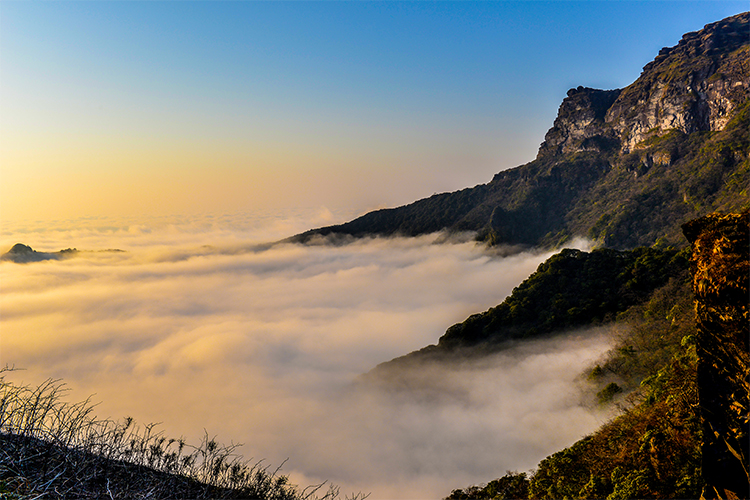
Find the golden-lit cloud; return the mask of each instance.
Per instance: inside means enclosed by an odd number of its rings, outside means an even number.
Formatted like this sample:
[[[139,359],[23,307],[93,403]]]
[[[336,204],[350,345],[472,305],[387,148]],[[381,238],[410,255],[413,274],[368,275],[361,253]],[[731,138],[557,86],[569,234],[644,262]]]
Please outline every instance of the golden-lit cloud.
[[[21,238],[26,243],[50,251],[77,238],[80,252],[75,258],[23,264],[0,263],[2,331],[0,361],[27,369],[12,376],[30,382],[61,377],[72,387],[71,398],[82,399],[94,393],[99,416],[118,418],[131,415],[142,422],[162,422],[166,432],[195,439],[206,429],[221,440],[245,443],[242,454],[278,464],[288,458],[285,468],[300,483],[330,480],[349,489],[373,491],[373,498],[432,498],[449,493],[451,489],[490,479],[510,468],[532,468],[540,458],[597,427],[597,417],[580,406],[574,377],[608,347],[607,337],[597,331],[521,345],[477,364],[453,367],[425,366],[402,377],[420,382],[408,392],[360,382],[360,376],[382,362],[435,342],[449,325],[498,303],[550,254],[524,253],[503,257],[489,253],[471,242],[435,244],[436,234],[414,239],[369,239],[342,246],[263,245],[259,235],[332,218],[323,208],[304,221],[234,217],[130,222],[106,220],[61,224],[55,229],[26,227],[26,233],[3,234],[4,241]],[[106,248],[121,248],[125,252],[97,252]]]

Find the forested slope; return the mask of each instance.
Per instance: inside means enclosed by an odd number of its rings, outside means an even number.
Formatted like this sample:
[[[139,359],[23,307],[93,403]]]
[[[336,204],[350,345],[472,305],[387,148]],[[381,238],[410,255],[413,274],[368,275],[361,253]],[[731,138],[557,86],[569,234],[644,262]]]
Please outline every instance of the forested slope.
[[[598,393],[600,403],[605,404],[617,394],[630,393],[623,413],[590,435],[541,461],[532,474],[511,472],[486,484],[453,491],[448,498],[452,500],[519,498],[547,499],[576,498],[608,499],[683,498],[728,499],[747,498],[750,493],[750,475],[747,468],[748,447],[749,369],[748,340],[750,336],[748,293],[750,250],[750,212],[739,214],[714,214],[686,224],[685,231],[691,242],[691,276],[681,272],[652,294],[649,300],[630,308],[619,319],[630,331],[609,354],[606,360],[588,373],[588,379]]]

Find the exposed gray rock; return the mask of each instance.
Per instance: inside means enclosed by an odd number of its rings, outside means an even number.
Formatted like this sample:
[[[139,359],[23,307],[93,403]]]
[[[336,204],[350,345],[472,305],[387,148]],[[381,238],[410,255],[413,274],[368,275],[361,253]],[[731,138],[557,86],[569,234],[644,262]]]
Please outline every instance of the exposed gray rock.
[[[605,126],[604,119],[607,111],[621,93],[620,89],[608,91],[580,87],[569,90],[559,109],[558,114],[553,126],[545,136],[545,140],[540,147],[538,157],[584,151],[602,151],[620,144],[611,128]]]

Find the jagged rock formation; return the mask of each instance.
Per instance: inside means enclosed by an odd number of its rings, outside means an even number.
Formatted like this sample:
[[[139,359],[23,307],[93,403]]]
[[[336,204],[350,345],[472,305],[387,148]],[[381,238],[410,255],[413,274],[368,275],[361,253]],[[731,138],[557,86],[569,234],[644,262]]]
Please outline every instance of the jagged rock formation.
[[[708,499],[725,499],[750,498],[750,476],[748,472],[750,439],[749,427],[750,413],[750,356],[748,343],[750,339],[750,261],[750,212],[726,215],[713,214],[684,225],[685,234],[692,245],[693,290],[696,298],[696,305],[699,403],[703,428],[702,472],[706,485],[702,497]]]
[[[390,235],[412,236],[441,230],[475,232],[477,239],[488,243],[554,247],[575,236],[587,236],[608,246],[622,249],[657,243],[682,244],[681,224],[714,211],[739,212],[750,206],[747,188],[750,183],[750,33],[750,13],[743,13],[706,26],[702,31],[686,34],[675,47],[663,49],[634,83],[622,90],[598,90],[580,87],[570,90],[534,162],[495,174],[491,182],[454,192],[439,194],[402,207],[371,212],[345,224],[311,230],[290,239],[296,242],[309,242],[321,237],[333,238]]]
[[[685,34],[676,47],[662,49],[656,59],[645,66],[640,78],[626,89],[607,91],[579,87],[568,92],[568,97],[563,101],[553,127],[548,133],[540,149],[539,156],[592,150],[603,151],[614,146],[626,153],[644,147],[644,141],[675,129],[685,134],[703,131],[719,131],[724,129],[738,107],[747,99],[750,83],[747,76],[750,63],[750,49],[748,45],[747,13],[717,23],[709,24],[702,31]],[[669,164],[668,157],[663,163]]]
[[[747,74],[750,63],[750,51],[747,44],[750,36],[747,25],[748,14],[746,13],[706,26],[702,31],[685,34],[676,47],[662,49],[654,61],[646,65],[642,75],[636,83],[624,90],[618,99],[608,111],[605,122],[613,127],[621,137],[623,152],[635,149],[644,141],[673,128],[687,134],[699,131],[716,131],[724,129],[736,109],[747,98],[750,85]],[[738,51],[732,47],[742,47]]]
[[[602,152],[619,145],[616,135],[606,128],[605,115],[621,93],[620,89],[608,91],[580,87],[568,91],[567,97],[560,106],[557,117],[552,128],[547,133],[539,151],[538,157],[585,151],[592,151]]]

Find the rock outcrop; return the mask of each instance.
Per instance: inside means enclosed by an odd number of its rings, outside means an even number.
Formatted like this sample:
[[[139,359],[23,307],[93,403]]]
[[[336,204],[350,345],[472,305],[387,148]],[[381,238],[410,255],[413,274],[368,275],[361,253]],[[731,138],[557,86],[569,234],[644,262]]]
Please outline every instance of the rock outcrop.
[[[621,146],[624,152],[636,149],[643,141],[673,129],[686,133],[721,130],[726,126],[734,110],[750,96],[750,82],[748,78],[750,55],[747,44],[750,39],[750,13],[744,13],[719,22],[706,25],[702,31],[685,34],[676,47],[662,49],[656,59],[645,66],[641,78],[634,84],[625,89],[607,113],[605,120],[621,137]]]
[[[620,94],[622,90],[601,90],[579,87],[569,90],[559,109],[558,114],[553,126],[545,136],[545,140],[540,147],[538,157],[586,151],[593,151],[602,152],[620,144],[611,127],[607,127],[604,120],[607,112]]]
[[[683,229],[692,246],[693,287],[696,303],[699,404],[703,429],[702,460],[702,473],[706,484],[702,497],[706,499],[725,499],[750,498],[750,474],[747,467],[750,462],[748,424],[750,417],[750,355],[748,351],[750,335],[750,295],[748,284],[750,277],[750,211],[739,215],[712,214],[686,224]]]

